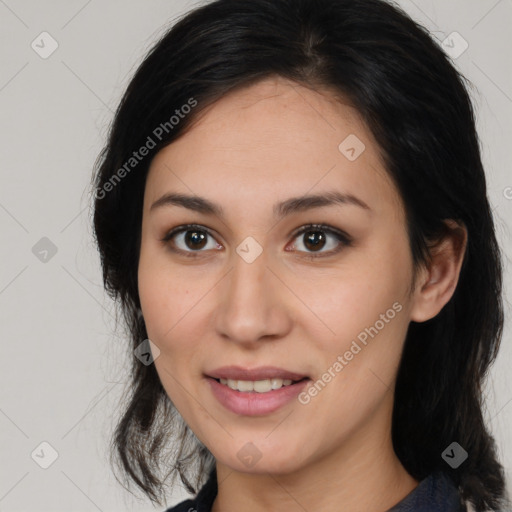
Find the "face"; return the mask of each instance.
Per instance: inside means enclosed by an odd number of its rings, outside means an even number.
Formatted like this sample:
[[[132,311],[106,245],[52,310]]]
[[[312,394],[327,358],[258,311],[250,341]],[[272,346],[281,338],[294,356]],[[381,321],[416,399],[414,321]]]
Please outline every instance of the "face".
[[[389,437],[394,381],[413,305],[409,293],[413,268],[401,198],[385,172],[375,140],[352,107],[335,101],[327,92],[315,92],[279,78],[269,79],[226,96],[208,109],[186,134],[156,155],[150,166],[145,189],[138,283],[142,310],[149,338],[161,351],[154,363],[166,392],[191,429],[221,463],[239,471],[289,473],[341,452],[356,454],[364,439]],[[197,196],[208,202],[185,200],[184,196]]]

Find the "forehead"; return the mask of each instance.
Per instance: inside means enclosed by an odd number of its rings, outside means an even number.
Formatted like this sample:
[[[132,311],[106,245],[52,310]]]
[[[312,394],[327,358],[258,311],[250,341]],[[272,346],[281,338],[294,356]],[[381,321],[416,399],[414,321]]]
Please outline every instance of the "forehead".
[[[212,198],[216,202],[234,204],[239,201],[246,208],[253,205],[273,204],[288,197],[334,189],[359,196],[377,210],[390,203],[400,210],[401,202],[396,190],[385,170],[380,154],[380,149],[357,111],[346,102],[342,102],[327,90],[315,91],[278,77],[264,80],[253,85],[228,94],[201,112],[187,132],[156,155],[151,164],[146,185],[146,199],[151,203],[168,190],[190,193]]]
[[[313,143],[316,152],[338,153],[338,145],[344,135],[352,134],[368,141],[377,151],[377,146],[356,109],[346,100],[326,89],[314,90],[280,77],[271,77],[244,88],[231,92],[203,110],[193,122],[192,129],[195,133],[187,142],[193,143],[200,138],[203,143],[201,149],[214,148],[218,151],[226,149],[232,152],[238,150],[270,153],[284,151],[291,148],[307,150]],[[307,148],[302,145],[307,141],[310,143]]]

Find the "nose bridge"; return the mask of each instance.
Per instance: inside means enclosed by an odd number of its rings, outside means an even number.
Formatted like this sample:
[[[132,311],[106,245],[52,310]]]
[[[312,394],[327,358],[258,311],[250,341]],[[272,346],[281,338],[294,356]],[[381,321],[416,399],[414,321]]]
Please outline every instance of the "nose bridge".
[[[261,336],[278,334],[286,325],[284,307],[279,300],[280,295],[276,289],[275,276],[267,267],[269,262],[265,251],[261,251],[253,260],[255,247],[250,247],[250,241],[248,246],[243,243],[237,248],[237,253],[233,255],[232,269],[222,283],[220,306],[217,311],[217,328],[219,333],[241,343],[249,343],[260,340]]]

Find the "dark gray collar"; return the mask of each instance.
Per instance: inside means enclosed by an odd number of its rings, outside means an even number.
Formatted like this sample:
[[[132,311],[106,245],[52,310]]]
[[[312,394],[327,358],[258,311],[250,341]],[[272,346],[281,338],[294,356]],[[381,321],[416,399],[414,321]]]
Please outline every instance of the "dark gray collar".
[[[453,482],[442,472],[438,471],[431,474],[422,480],[416,488],[403,499],[387,512],[465,512],[466,509]],[[201,489],[195,499],[190,499],[182,502],[174,507],[167,510],[166,512],[188,512],[192,509],[198,512],[211,512],[211,508],[214,500],[217,494],[217,481],[215,468],[213,469],[209,476],[208,480]]]
[[[420,482],[419,485],[397,504],[387,512],[464,512],[466,508],[454,483],[442,472],[438,471],[431,474]]]

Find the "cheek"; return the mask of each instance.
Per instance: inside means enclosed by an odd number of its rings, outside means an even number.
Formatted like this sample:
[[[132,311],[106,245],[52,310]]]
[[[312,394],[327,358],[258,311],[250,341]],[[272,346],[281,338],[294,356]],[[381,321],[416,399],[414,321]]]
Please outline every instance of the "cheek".
[[[311,322],[315,322],[320,326],[315,331],[316,346],[325,354],[324,364],[327,368],[336,360],[337,356],[352,351],[346,355],[351,358],[350,366],[358,367],[367,363],[373,365],[382,364],[390,369],[399,357],[408,324],[408,317],[407,313],[409,305],[408,291],[412,269],[406,240],[398,241],[390,237],[388,241],[384,237],[366,250],[360,252],[352,261],[347,259],[344,265],[321,276],[316,276],[315,283],[297,279],[296,285],[300,295],[307,298],[307,304],[316,317],[309,315]]]
[[[195,376],[194,372],[197,368],[197,357],[200,337],[196,331],[194,312],[197,300],[186,286],[185,278],[168,263],[158,261],[162,259],[158,254],[141,251],[138,273],[139,296],[148,338],[159,347],[160,353],[154,363],[161,382],[167,394],[178,410],[186,415],[190,405],[183,389],[192,389]]]
[[[201,346],[205,337],[206,323],[208,316],[205,312],[208,291],[215,283],[205,275],[203,280],[200,276],[200,271],[191,268],[185,269],[172,264],[163,251],[142,250],[138,270],[138,281],[140,302],[148,336],[160,349],[160,356],[155,363],[163,381],[174,389],[173,379],[167,376],[164,369],[174,376],[179,376],[181,380],[187,380],[193,377],[191,369],[197,369],[197,361],[200,360]],[[194,272],[194,278],[192,283],[190,272]]]
[[[347,267],[346,272],[342,270],[331,275],[316,279],[314,285],[310,286],[307,282],[297,283],[297,287],[302,289],[301,295],[307,298],[307,304],[320,320],[337,336],[353,336],[366,327],[373,324],[397,302],[404,306],[406,288],[404,278],[395,268],[381,264],[376,267],[367,265],[362,261],[356,266]]]
[[[190,308],[189,302],[190,294],[182,272],[172,264],[170,259],[161,248],[156,247],[152,240],[148,240],[149,236],[143,237],[138,268],[138,288],[141,307],[149,336],[164,341],[167,333],[171,334],[174,327]]]

